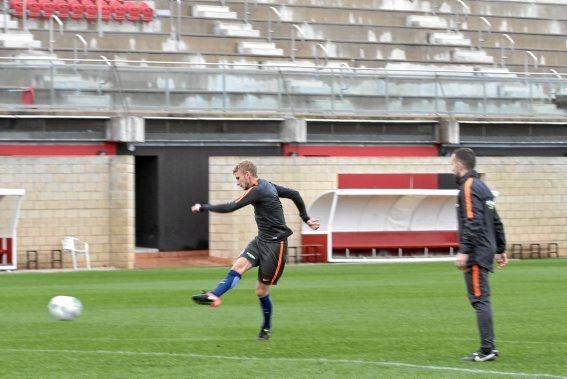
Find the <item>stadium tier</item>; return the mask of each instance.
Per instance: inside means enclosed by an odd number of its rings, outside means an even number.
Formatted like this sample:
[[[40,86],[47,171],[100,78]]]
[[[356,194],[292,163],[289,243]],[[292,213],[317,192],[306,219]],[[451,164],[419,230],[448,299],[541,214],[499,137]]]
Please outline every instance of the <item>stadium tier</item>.
[[[24,16],[14,10],[24,2],[13,0],[3,19],[5,26],[1,61],[11,80],[3,82],[2,102],[9,106],[24,102],[17,90],[34,87],[33,105],[66,108],[77,106],[111,110],[111,103],[128,103],[129,108],[183,112],[188,110],[298,112],[355,112],[365,114],[390,112],[483,114],[510,113],[551,115],[565,113],[557,100],[564,92],[565,24],[561,18],[567,6],[558,3],[484,2],[456,3],[407,1],[343,2],[341,6],[322,5],[318,2],[302,1],[271,3],[235,1],[154,2],[85,2],[95,14],[85,10],[83,17],[56,18],[59,11],[45,13],[40,8],[53,2],[31,0],[25,4],[40,9]],[[103,4],[114,15],[113,7],[122,7],[136,14],[129,21],[116,20],[115,16],[103,15]],[[141,9],[150,9],[156,18],[143,23]],[[18,22],[15,30],[8,27],[14,20]],[[75,1],[77,7],[86,5]]]
[[[3,83],[2,102],[15,105],[24,101],[18,96],[18,89],[33,87],[35,91],[34,105],[67,108],[78,105],[87,108],[111,108],[111,103],[124,102],[119,96],[126,97],[130,108],[174,110],[204,110],[313,112],[391,112],[489,114],[500,113],[563,114],[557,98],[566,92],[562,74],[565,69],[565,4],[549,2],[473,1],[469,2],[381,1],[347,1],[338,6],[325,5],[312,1],[269,3],[239,1],[145,2],[73,2],[72,6],[85,8],[79,17],[69,17],[56,10],[45,12],[44,6],[67,3],[31,0],[24,2],[28,12],[15,12],[24,6],[23,0],[12,0],[4,16],[2,63],[12,79]],[[116,7],[126,9],[126,20],[116,20]],[[143,8],[155,13],[155,19],[142,21]],[[440,76],[458,77],[450,86]],[[245,81],[247,91],[239,91]]]
[[[514,71],[521,71],[524,64],[524,51],[531,50],[543,66],[560,70],[564,65],[558,55],[564,48],[565,24],[561,18],[565,11],[565,5],[549,3],[536,4],[496,2],[483,6],[483,2],[469,2],[469,9],[460,9],[459,3],[442,3],[438,11],[430,8],[430,2],[406,1],[343,2],[341,7],[307,2],[256,4],[251,1],[226,2],[224,7],[213,1],[184,2],[181,6],[172,6],[167,2],[155,2],[156,20],[142,25],[112,20],[102,23],[66,20],[65,29],[72,31],[65,41],[58,37],[55,46],[60,58],[71,57],[74,32],[81,32],[89,42],[89,57],[99,59],[101,55],[131,60],[187,60],[187,56],[198,55],[210,63],[226,61],[260,63],[268,57],[292,57],[313,60],[317,44],[322,43],[329,59],[365,67],[383,67],[392,61],[447,64],[487,64],[504,62]],[[31,31],[47,50],[48,41],[48,21],[30,18],[25,26],[20,19],[20,27]],[[245,46],[267,40],[273,43],[272,48]],[[465,54],[457,48],[480,48],[478,52]],[[108,32],[112,38],[91,34],[98,29]],[[291,39],[298,39],[293,48]]]

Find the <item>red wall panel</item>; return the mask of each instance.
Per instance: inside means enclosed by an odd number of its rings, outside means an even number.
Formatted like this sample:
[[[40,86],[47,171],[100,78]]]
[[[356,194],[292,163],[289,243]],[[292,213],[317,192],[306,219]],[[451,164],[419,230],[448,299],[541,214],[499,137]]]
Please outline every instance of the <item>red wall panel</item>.
[[[0,156],[75,156],[98,155],[116,155],[117,151],[117,147],[116,143],[106,142],[105,143],[78,145],[24,145],[18,145],[12,144],[0,145]]]
[[[303,156],[334,156],[363,157],[393,157],[438,156],[439,151],[437,147],[433,145],[417,146],[366,146],[344,145],[325,145],[327,146],[311,145],[284,144],[282,153],[286,156],[292,155]]]
[[[438,174],[395,173],[397,174],[338,174],[338,188],[341,189],[438,189]]]

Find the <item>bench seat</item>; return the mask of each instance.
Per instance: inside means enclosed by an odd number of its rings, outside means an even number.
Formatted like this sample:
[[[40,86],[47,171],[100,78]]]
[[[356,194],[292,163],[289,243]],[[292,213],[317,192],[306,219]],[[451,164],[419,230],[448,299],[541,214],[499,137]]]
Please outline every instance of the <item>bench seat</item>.
[[[445,231],[391,231],[381,232],[377,231],[373,232],[332,232],[332,243],[334,249],[409,249],[432,248],[456,248],[458,245],[458,238],[457,231],[451,230]]]

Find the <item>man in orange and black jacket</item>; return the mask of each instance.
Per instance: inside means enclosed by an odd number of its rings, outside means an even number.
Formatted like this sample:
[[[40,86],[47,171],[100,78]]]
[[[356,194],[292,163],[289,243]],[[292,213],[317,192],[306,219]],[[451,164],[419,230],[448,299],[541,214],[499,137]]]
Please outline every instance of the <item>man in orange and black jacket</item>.
[[[495,349],[492,307],[490,300],[489,274],[492,270],[494,259],[500,269],[507,265],[507,258],[505,252],[506,243],[503,225],[497,212],[492,192],[485,183],[480,180],[478,173],[474,170],[476,165],[476,157],[474,151],[468,148],[459,148],[453,152],[451,156],[452,168],[459,185],[457,211],[459,238],[459,250],[455,263],[456,267],[464,272],[469,299],[476,312],[481,345],[479,350],[462,359],[470,361],[481,362],[494,360],[500,353]]]

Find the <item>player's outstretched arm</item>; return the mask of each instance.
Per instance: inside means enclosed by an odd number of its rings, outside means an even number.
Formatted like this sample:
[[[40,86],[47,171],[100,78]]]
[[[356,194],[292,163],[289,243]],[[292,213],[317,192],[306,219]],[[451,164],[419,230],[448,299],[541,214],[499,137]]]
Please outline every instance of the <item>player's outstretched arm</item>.
[[[191,211],[194,213],[202,212],[206,211],[210,211],[218,213],[228,213],[233,212],[250,204],[255,201],[258,197],[258,192],[254,190],[255,186],[244,193],[245,194],[233,201],[228,203],[214,205],[210,204],[195,204],[191,207]]]

